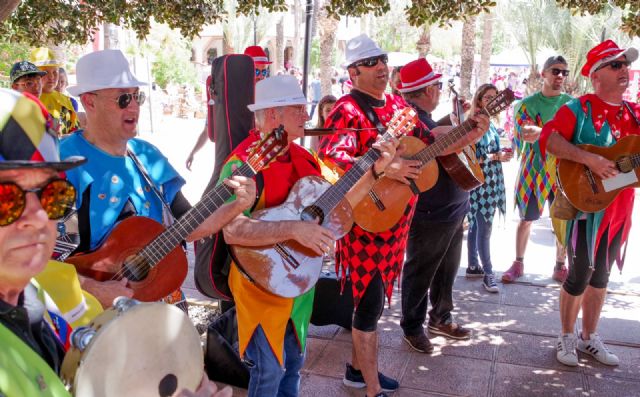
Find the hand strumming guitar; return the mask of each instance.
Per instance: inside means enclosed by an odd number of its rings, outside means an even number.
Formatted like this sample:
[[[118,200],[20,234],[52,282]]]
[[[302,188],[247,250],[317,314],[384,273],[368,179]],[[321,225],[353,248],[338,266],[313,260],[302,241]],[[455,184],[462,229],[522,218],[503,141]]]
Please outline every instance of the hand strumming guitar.
[[[584,151],[585,155],[583,157],[584,161],[583,162],[589,169],[601,179],[605,179],[616,176],[619,172],[614,161],[609,160],[604,157],[597,154]]]
[[[404,145],[400,145],[397,150],[392,160],[384,171],[385,175],[389,178],[397,180],[405,184],[410,184],[410,180],[415,179],[420,175],[420,168],[422,164],[420,160],[409,160],[402,157],[406,149]]]
[[[332,231],[312,221],[293,221],[290,223],[291,239],[312,250],[315,254],[320,255],[327,254],[333,249],[336,238],[333,234]]]
[[[129,298],[133,297],[133,290],[127,287],[127,281],[126,279],[101,282],[90,278],[85,277],[78,275],[81,283],[82,289],[93,295],[101,304],[104,309],[112,307],[114,299],[120,296],[124,296]]]

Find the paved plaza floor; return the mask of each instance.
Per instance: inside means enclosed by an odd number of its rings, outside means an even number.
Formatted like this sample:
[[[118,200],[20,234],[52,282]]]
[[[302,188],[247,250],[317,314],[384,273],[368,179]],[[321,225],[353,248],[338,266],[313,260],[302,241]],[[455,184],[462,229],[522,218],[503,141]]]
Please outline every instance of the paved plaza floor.
[[[640,396],[640,243],[640,205],[636,205],[624,272],[612,271],[609,291],[599,326],[600,336],[621,359],[620,367],[607,367],[580,353],[580,366],[573,368],[559,364],[555,358],[555,340],[560,331],[558,305],[559,285],[550,278],[555,259],[555,246],[549,218],[545,216],[534,224],[525,260],[525,277],[510,285],[499,284],[500,294],[485,293],[480,280],[467,280],[464,276],[467,260],[465,240],[459,275],[454,286],[455,320],[473,329],[473,338],[468,341],[449,341],[440,336],[431,339],[435,346],[434,354],[428,355],[415,352],[403,341],[400,326],[400,291],[396,289],[390,307],[386,308],[379,325],[380,350],[379,361],[381,371],[399,380],[401,387],[394,395],[400,397],[437,396],[622,396]],[[309,397],[364,396],[364,390],[353,390],[342,385],[345,363],[351,359],[351,338],[349,332],[333,326],[312,327],[299,395]],[[161,121],[153,134],[143,132],[142,137],[159,146],[188,182],[184,192],[193,203],[197,201],[211,174],[213,145],[208,143],[196,158],[192,172],[186,171],[184,162],[203,125],[204,120],[182,120],[166,118]],[[515,160],[505,166],[508,200],[507,216],[496,218],[491,243],[493,266],[498,276],[509,267],[514,257],[515,233],[518,217],[513,208],[513,187],[517,166]],[[217,304],[202,296],[196,291],[190,274],[183,287],[194,303]],[[244,396],[246,391],[237,389],[235,395]]]

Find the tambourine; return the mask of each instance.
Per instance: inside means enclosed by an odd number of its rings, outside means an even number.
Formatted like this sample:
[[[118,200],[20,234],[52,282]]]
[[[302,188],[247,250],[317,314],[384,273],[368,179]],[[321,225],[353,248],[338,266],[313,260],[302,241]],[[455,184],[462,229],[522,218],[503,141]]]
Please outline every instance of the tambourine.
[[[81,397],[170,396],[184,388],[191,390],[197,389],[203,377],[203,354],[199,334],[186,314],[175,306],[158,302],[150,303],[141,303],[135,300],[121,297],[117,299],[113,307],[96,317],[88,326],[77,328],[71,335],[71,347],[64,359],[61,370],[61,377],[70,389],[73,395]]]

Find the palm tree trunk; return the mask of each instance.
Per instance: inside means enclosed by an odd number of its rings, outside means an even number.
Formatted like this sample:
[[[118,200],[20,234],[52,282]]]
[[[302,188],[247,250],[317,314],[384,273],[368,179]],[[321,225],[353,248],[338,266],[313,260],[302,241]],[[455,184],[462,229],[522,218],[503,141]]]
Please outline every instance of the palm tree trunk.
[[[418,58],[424,58],[428,54],[431,48],[431,24],[426,24],[422,26],[419,41],[415,44],[418,51]]]
[[[294,0],[293,8],[294,18],[294,38],[292,48],[291,61],[292,65],[297,65],[301,67],[302,63],[299,58],[300,53],[299,48],[301,48],[301,26],[305,26],[303,24],[302,13],[301,0]]]
[[[276,25],[276,44],[275,65],[275,69],[276,73],[284,69],[284,15],[282,15]]]
[[[321,91],[323,96],[331,94],[332,62],[335,46],[336,33],[337,31],[339,20],[328,16],[323,7],[318,13],[318,20],[317,25],[319,30],[320,44],[320,71]]]
[[[485,13],[482,18],[483,28],[483,32],[480,57],[480,65],[478,74],[480,83],[482,84],[490,82],[489,70],[490,68],[490,60],[492,49],[492,33],[494,17],[491,13]]]
[[[6,19],[10,17],[10,16],[17,7],[19,4],[21,0],[4,0],[4,1],[0,3],[0,23],[4,21]]]
[[[475,16],[467,18],[463,25],[462,37],[461,56],[460,83],[460,93],[469,99],[471,96],[471,82],[474,63],[475,45],[475,40],[476,18]]]

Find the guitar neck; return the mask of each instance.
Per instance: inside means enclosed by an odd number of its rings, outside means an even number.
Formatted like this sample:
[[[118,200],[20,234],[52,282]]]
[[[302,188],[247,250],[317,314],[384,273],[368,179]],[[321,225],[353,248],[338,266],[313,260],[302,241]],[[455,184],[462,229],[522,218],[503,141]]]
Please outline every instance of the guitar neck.
[[[139,253],[150,260],[154,265],[158,263],[220,207],[233,195],[233,190],[224,183],[220,184],[205,194],[200,201],[179,219],[158,236]],[[245,163],[233,172],[233,175],[239,175],[247,177],[254,177],[255,171],[249,164]]]
[[[425,148],[410,158],[412,160],[419,160],[423,165],[431,161],[441,154],[450,146],[459,140],[476,127],[477,123],[473,119],[468,119],[444,136],[436,140]]]
[[[318,207],[323,208],[327,213],[336,207],[345,196],[348,191],[352,188],[373,165],[380,156],[380,152],[376,149],[371,148],[353,164],[351,168],[344,174],[340,178],[336,183],[323,194],[318,199],[315,203]],[[381,139],[388,140],[392,137],[392,133],[386,132]]]

